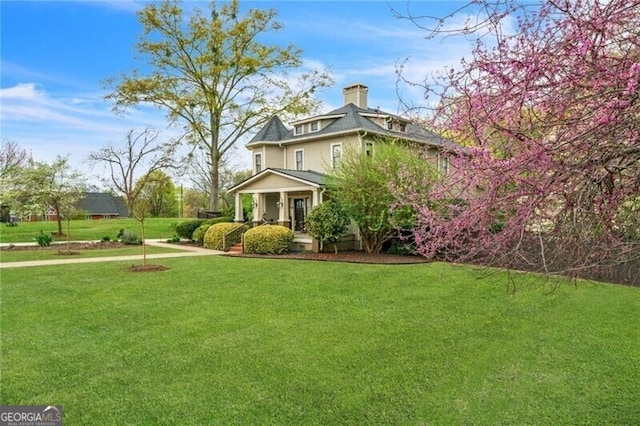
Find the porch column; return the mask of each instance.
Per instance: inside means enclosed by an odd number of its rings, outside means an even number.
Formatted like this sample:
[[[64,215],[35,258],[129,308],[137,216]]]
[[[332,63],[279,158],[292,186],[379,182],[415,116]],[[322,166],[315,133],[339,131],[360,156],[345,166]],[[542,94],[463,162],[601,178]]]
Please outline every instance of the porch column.
[[[288,209],[287,206],[287,196],[285,192],[280,192],[279,196],[280,198],[279,215],[279,219],[277,220],[281,223],[279,224],[284,224],[288,219],[286,215]]]
[[[242,196],[239,192],[235,192],[235,216],[234,221],[237,222],[244,222],[243,208],[242,201]]]
[[[316,190],[312,191],[312,208],[316,207],[319,203],[319,195],[318,191],[320,190]]]
[[[259,201],[259,195],[255,194],[252,194],[252,218],[253,222],[257,222],[261,220],[260,206]]]

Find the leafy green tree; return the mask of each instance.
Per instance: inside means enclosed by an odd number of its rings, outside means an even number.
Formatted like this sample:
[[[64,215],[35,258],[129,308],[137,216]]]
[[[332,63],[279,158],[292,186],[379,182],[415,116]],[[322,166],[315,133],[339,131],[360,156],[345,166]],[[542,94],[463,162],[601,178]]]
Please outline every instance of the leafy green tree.
[[[106,81],[112,91],[106,98],[115,101],[115,109],[119,111],[142,103],[154,105],[166,111],[170,121],[184,123],[186,140],[206,153],[210,187],[209,209],[217,212],[219,200],[219,169],[224,155],[240,140],[258,126],[262,126],[274,114],[294,116],[308,113],[316,108],[317,103],[311,96],[316,89],[329,85],[331,81],[327,73],[314,70],[302,73],[295,83],[288,72],[296,70],[302,65],[301,51],[291,45],[284,47],[259,42],[265,33],[278,31],[282,25],[276,21],[276,10],[250,9],[242,16],[238,0],[221,3],[211,2],[209,13],[204,14],[197,7],[186,19],[180,1],[167,0],[159,3],[150,3],[138,13],[138,19],[144,30],[137,48],[138,55],[146,60],[145,69],[150,70],[145,76],[138,70]]]
[[[28,155],[27,151],[23,149],[16,143],[7,139],[3,139],[0,146],[0,221],[7,222],[9,219],[10,212],[7,198],[14,188],[12,187],[13,179],[27,164],[28,160]]]
[[[409,181],[422,182],[429,182],[437,179],[437,174],[431,167],[419,147],[392,140],[379,140],[375,145],[373,154],[362,151],[346,150],[340,164],[328,178],[328,186],[331,194],[344,208],[348,214],[358,225],[360,236],[368,253],[378,253],[382,250],[383,244],[392,237],[397,226],[407,226],[410,207],[400,204],[395,192]],[[400,213],[402,224],[395,220],[393,216],[394,210]]]
[[[204,210],[207,206],[207,195],[203,192],[197,189],[191,188],[185,188],[183,192],[182,204],[183,208],[183,217],[196,217],[199,210]]]
[[[176,189],[170,177],[161,170],[155,170],[139,180],[135,186],[144,186],[139,189],[139,196],[145,198],[149,207],[148,214],[152,217],[177,217],[178,205]]]
[[[84,177],[81,173],[71,168],[67,158],[57,157],[51,164],[44,162],[32,162],[16,174],[12,185],[14,189],[11,197],[13,206],[18,211],[41,214],[51,207],[57,217],[58,235],[63,235],[62,220],[68,210],[79,201],[86,191],[86,185]]]
[[[313,237],[319,240],[321,244],[321,248],[324,243],[333,243],[336,255],[337,253],[337,243],[347,230],[350,223],[350,219],[346,210],[335,200],[330,200],[313,208],[307,216],[305,222],[307,231]]]

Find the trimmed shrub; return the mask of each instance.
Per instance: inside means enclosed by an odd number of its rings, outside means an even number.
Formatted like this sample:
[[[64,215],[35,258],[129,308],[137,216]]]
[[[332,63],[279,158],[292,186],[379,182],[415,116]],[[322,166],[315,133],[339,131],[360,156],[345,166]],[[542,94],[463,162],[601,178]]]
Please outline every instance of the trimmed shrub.
[[[203,222],[204,220],[195,219],[191,220],[184,221],[175,226],[175,233],[180,237],[186,239],[192,240],[192,236],[194,232]]]
[[[124,231],[124,232],[120,240],[123,244],[128,245],[140,245],[142,244],[142,240],[138,238],[137,234],[131,231]]]
[[[226,222],[222,223],[218,223],[210,226],[206,232],[204,236],[203,244],[205,248],[208,248],[218,250],[223,250],[223,239],[224,235],[236,229],[244,226],[243,224],[230,222]]]
[[[50,246],[52,242],[53,238],[52,238],[51,234],[45,234],[41,229],[40,234],[38,234],[35,238],[35,239],[39,246],[44,247]]]
[[[204,220],[200,226],[194,231],[192,235],[191,240],[197,243],[202,245],[204,241],[204,236],[209,227],[217,223],[232,222],[232,219],[229,217],[220,217],[218,218]]]
[[[288,228],[280,225],[265,225],[252,228],[245,233],[244,238],[244,250],[246,253],[263,254],[281,254],[289,252],[289,244],[293,241],[294,235],[292,231]]]

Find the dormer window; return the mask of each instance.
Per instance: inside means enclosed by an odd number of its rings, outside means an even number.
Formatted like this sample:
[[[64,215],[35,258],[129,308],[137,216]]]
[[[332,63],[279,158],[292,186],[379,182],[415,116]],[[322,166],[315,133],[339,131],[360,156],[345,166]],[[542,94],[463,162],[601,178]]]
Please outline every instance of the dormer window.
[[[392,130],[393,128],[393,124],[391,120],[390,120],[388,121],[387,122],[387,130]]]
[[[315,122],[310,123],[310,132],[317,132],[319,129],[319,122],[315,121]]]
[[[299,135],[304,133],[304,125],[300,124],[295,126],[295,135]]]
[[[400,125],[400,132],[406,132],[406,123],[405,125],[404,123]]]

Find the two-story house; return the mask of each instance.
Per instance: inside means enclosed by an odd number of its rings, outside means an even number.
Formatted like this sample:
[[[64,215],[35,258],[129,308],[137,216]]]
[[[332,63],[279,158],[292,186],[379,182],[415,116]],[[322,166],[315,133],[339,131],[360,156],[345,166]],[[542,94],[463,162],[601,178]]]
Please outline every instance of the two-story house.
[[[325,173],[338,166],[346,149],[360,150],[372,155],[376,141],[383,137],[399,139],[426,145],[432,155],[428,156],[441,173],[446,174],[449,161],[440,153],[452,143],[402,117],[368,107],[367,100],[368,88],[362,84],[354,84],[343,89],[344,106],[327,113],[292,122],[292,128],[287,128],[276,115],[258,132],[246,146],[251,152],[253,163],[253,175],[228,191],[235,194],[235,221],[243,221],[241,194],[253,194],[253,222],[257,223],[266,221],[290,227],[295,233],[294,245],[296,249],[311,250],[312,239],[305,231],[304,221],[307,213],[326,198],[324,182]],[[352,229],[353,248],[360,249],[357,229]]]

